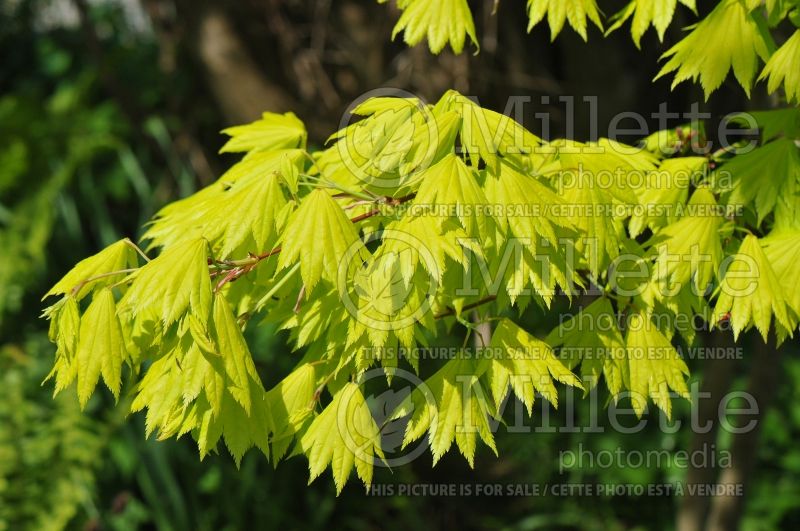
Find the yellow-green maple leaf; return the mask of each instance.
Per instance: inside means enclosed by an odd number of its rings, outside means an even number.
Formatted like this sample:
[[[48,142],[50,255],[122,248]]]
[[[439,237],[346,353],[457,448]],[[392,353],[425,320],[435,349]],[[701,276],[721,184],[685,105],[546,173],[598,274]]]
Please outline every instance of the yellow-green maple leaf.
[[[758,224],[780,204],[779,199],[789,199],[797,194],[797,184],[800,179],[800,149],[791,138],[778,138],[747,153],[737,155],[721,166],[713,176],[717,189],[721,191],[729,205],[738,206],[746,206],[753,202],[756,211]],[[792,212],[781,212],[781,214],[789,214]]]
[[[317,478],[330,464],[337,492],[341,492],[354,466],[358,476],[366,486],[370,485],[372,478],[374,456],[383,457],[380,447],[380,433],[358,384],[348,382],[335,394],[331,403],[314,419],[300,443],[309,460],[310,482]]]
[[[278,261],[278,270],[288,267],[299,261],[301,276],[306,287],[306,293],[310,293],[322,277],[337,285],[340,267],[348,268],[358,265],[369,256],[360,240],[354,225],[334,199],[323,189],[315,189],[301,201],[300,205],[290,218],[280,240],[281,250]],[[349,263],[342,263],[343,259],[347,259]]]
[[[696,190],[686,208],[688,213],[677,222],[660,229],[648,244],[656,253],[653,278],[667,290],[686,285],[691,281],[700,293],[704,291],[717,273],[723,257],[723,251],[719,231],[725,219],[717,212],[717,204],[711,191],[706,188],[701,188]]]
[[[559,357],[565,361],[567,368],[571,369],[580,363],[581,379],[590,389],[596,385],[601,375],[605,377],[606,384],[612,396],[616,397],[621,391],[624,383],[628,378],[628,365],[623,338],[610,302],[607,298],[601,297],[584,308],[576,315],[565,321],[547,336],[546,340],[552,347],[559,347]]]
[[[96,294],[81,320],[75,360],[77,367],[77,392],[82,409],[92,394],[100,376],[116,398],[119,396],[122,364],[127,355],[125,349],[121,327],[116,311],[116,307],[113,295],[110,289],[104,289]]]
[[[706,98],[722,84],[731,68],[737,80],[748,95],[758,66],[758,59],[767,60],[771,50],[774,46],[762,16],[753,10],[752,1],[748,3],[742,0],[722,0],[708,16],[691,28],[691,33],[667,51],[661,58],[669,58],[655,79],[675,71],[672,87],[688,79],[695,81],[699,79]]]
[[[457,155],[449,154],[421,174],[421,183],[413,204],[422,208],[432,208],[431,214],[437,219],[442,220],[453,218],[457,219],[466,232],[467,236],[478,237],[484,242],[494,236],[494,219],[484,213],[484,208],[488,201],[476,178],[475,170],[466,165]],[[439,211],[446,208],[446,212]]]
[[[777,277],[784,294],[787,303],[796,315],[800,316],[800,292],[797,288],[797,281],[800,277],[800,231],[796,230],[774,232],[760,241],[765,254]]]
[[[48,291],[43,298],[53,295],[70,293],[77,290],[74,296],[79,300],[94,290],[120,281],[126,274],[124,270],[136,264],[137,260],[135,251],[130,241],[126,238],[118,241],[92,256],[82,260],[77,264]],[[118,271],[122,272],[117,275],[111,274]],[[100,275],[109,275],[101,278],[96,278]],[[97,279],[90,282],[89,279]]]
[[[595,0],[528,0],[528,13],[529,17],[528,32],[547,15],[548,23],[550,28],[551,40],[555,40],[563,27],[567,20],[571,26],[586,42],[587,38],[587,18],[592,21],[602,32],[602,24],[598,7]]]
[[[714,311],[716,320],[729,318],[736,339],[743,330],[755,325],[766,342],[773,314],[780,333],[791,332],[796,325],[796,319],[790,310],[780,283],[757,238],[752,235],[746,235],[737,253],[727,269],[720,285],[720,292]]]
[[[689,393],[685,380],[689,373],[688,368],[669,340],[660,332],[644,312],[640,312],[631,315],[628,321],[628,329],[625,341],[628,360],[629,388],[634,411],[640,418],[645,410],[647,399],[651,398],[658,408],[671,418],[671,408],[670,389],[683,398],[690,399]]]
[[[420,387],[415,390],[399,408],[400,413],[412,413],[404,435],[403,448],[428,432],[434,466],[450,448],[454,441],[470,465],[473,466],[477,440],[478,436],[497,454],[494,438],[487,418],[496,410],[480,383],[479,379],[488,366],[486,363],[477,363],[473,360],[460,356],[449,361]]]
[[[473,44],[478,48],[478,43],[471,11],[466,0],[398,0],[398,6],[403,12],[392,32],[392,39],[400,32],[404,32],[404,41],[412,47],[427,38],[430,51],[437,54],[449,43],[454,52],[458,54],[463,50],[466,36],[468,36]]]
[[[613,16],[609,21],[611,25],[605,33],[608,34],[619,28],[626,21],[632,17],[631,32],[634,43],[639,49],[641,38],[651,25],[656,29],[660,41],[662,41],[666,30],[673,18],[678,0],[632,0],[627,6]],[[696,12],[695,0],[680,0],[680,3]]]
[[[525,404],[529,414],[531,414],[536,391],[557,408],[558,396],[553,380],[566,385],[582,388],[581,381],[554,355],[550,345],[531,335],[508,319],[502,319],[493,332],[490,344],[491,354],[489,365],[486,372],[486,377],[489,382],[495,404],[499,407],[511,387],[517,398]]]
[[[768,79],[767,87],[769,92],[773,94],[783,82],[787,100],[800,103],[800,30],[796,30],[792,36],[769,58],[758,80]]]
[[[307,135],[304,124],[291,112],[283,114],[265,112],[260,119],[249,124],[236,126],[225,129],[223,132],[231,137],[220,150],[221,153],[228,152],[265,151],[304,147]]]
[[[164,250],[161,255],[149,262],[132,274],[133,282],[119,303],[120,313],[130,312],[134,315],[152,309],[166,326],[172,324],[188,310],[203,320],[207,319],[211,304],[211,286],[207,263],[208,243],[204,238],[187,241]]]

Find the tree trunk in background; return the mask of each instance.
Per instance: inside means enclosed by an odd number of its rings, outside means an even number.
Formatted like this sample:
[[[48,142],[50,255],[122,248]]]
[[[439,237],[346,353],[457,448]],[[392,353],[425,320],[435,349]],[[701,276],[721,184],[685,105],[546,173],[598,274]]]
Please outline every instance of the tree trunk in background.
[[[282,88],[269,82],[253,59],[225,14],[218,9],[211,9],[203,17],[199,25],[198,36],[198,53],[205,67],[210,87],[222,110],[229,124],[245,123],[259,118],[264,111],[285,112],[294,107],[294,102]]]
[[[184,94],[189,113],[201,106],[206,109],[209,94],[227,125],[256,119],[264,110],[281,112],[292,110],[306,123],[312,142],[323,142],[336,129],[347,106],[367,91],[383,87],[402,88],[434,103],[449,88],[477,97],[483,105],[502,113],[512,95],[530,97],[531,104],[526,110],[525,124],[538,134],[542,128],[532,113],[546,111],[552,115],[550,134],[557,137],[573,131],[579,140],[597,132],[603,137],[608,120],[621,111],[638,111],[647,114],[657,110],[657,103],[669,99],[678,111],[697,95],[697,89],[685,83],[672,92],[668,80],[651,83],[653,71],[643,71],[638,64],[656,64],[659,51],[657,45],[640,52],[631,46],[630,38],[621,31],[587,45],[574,32],[566,31],[552,44],[547,29],[542,26],[527,34],[524,6],[486,0],[476,4],[476,22],[482,45],[480,54],[474,55],[472,46],[457,56],[447,49],[434,56],[424,44],[408,49],[400,36],[391,41],[391,31],[399,13],[393,5],[349,0],[297,0],[290,2],[267,0],[237,3],[215,3],[210,0],[141,0],[155,26],[167,24],[166,40],[156,31],[164,51],[159,59],[185,72],[194,60],[202,70],[206,83],[195,93]],[[565,103],[557,98],[567,92],[576,96],[573,127],[567,127]],[[592,109],[582,96],[599,96],[597,108]],[[589,125],[594,113],[600,120]]]
[[[689,451],[690,455],[696,455],[696,451],[706,453],[717,440],[719,421],[719,407],[722,397],[729,391],[733,379],[736,360],[711,358],[705,365],[703,379],[697,406],[698,426],[704,426],[710,423],[710,428],[706,433],[694,432]],[[676,522],[676,531],[700,531],[704,528],[710,502],[709,497],[686,495],[680,499]],[[717,469],[713,461],[708,460],[708,466],[688,468],[685,480],[685,486],[712,484],[716,482]],[[717,330],[709,334],[708,346],[714,348],[725,348],[733,346],[731,332]]]
[[[758,405],[757,422],[753,429],[734,435],[731,446],[731,466],[722,471],[718,484],[726,488],[741,487],[741,495],[713,497],[711,511],[706,529],[710,531],[727,531],[738,528],[745,504],[748,484],[755,466],[758,453],[759,437],[765,415],[771,403],[778,385],[780,370],[780,349],[774,349],[767,345],[762,344],[755,347],[747,392],[752,395]],[[761,339],[754,338],[757,343]]]

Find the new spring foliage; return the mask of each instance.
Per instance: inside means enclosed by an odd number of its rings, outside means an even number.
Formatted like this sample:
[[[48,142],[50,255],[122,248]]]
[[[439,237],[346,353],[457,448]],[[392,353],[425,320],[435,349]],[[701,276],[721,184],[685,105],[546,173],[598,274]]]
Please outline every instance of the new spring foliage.
[[[423,383],[388,416],[403,424],[405,446],[425,438],[436,461],[455,446],[471,465],[483,445],[496,452],[493,429],[510,395],[530,411],[540,398],[556,405],[563,386],[588,389],[602,379],[612,400],[631,399],[637,415],[645,414],[649,400],[669,416],[673,393],[686,398],[688,370],[676,346],[693,345],[696,331],[673,324],[699,316],[713,326],[730,323],[736,335],[754,326],[765,338],[774,329],[780,341],[794,332],[800,312],[800,295],[792,280],[799,276],[800,230],[796,189],[800,175],[798,110],[792,109],[757,116],[765,132],[761,145],[743,155],[684,156],[683,143],[646,142],[649,152],[603,139],[590,145],[560,140],[545,142],[513,120],[486,109],[453,91],[431,105],[412,98],[373,98],[356,109],[354,123],[334,134],[325,150],[308,150],[304,125],[293,115],[266,114],[260,121],[226,130],[230,138],[222,150],[241,153],[243,158],[213,184],[162,209],[148,225],[140,247],[125,239],[80,262],[47,293],[53,304],[45,311],[56,352],[51,376],[56,393],[74,386],[84,408],[101,380],[115,398],[130,395],[130,411],[144,411],[147,431],[161,438],[192,436],[202,457],[225,446],[237,462],[253,446],[274,462],[299,453],[308,459],[311,480],[330,467],[339,491],[353,471],[368,485],[376,462],[386,458],[370,395],[388,388],[397,370],[413,371]],[[438,362],[399,355],[455,330],[468,339],[481,321],[492,325],[491,359],[477,360],[466,352]],[[288,331],[291,349],[276,354],[292,359],[293,371],[271,375],[258,368],[243,331],[266,324]],[[522,327],[520,315],[531,306],[547,309],[556,296],[573,301],[573,316],[544,339]],[[624,179],[609,186],[597,175],[621,169]],[[727,205],[742,205],[743,216],[725,216]],[[386,377],[366,383],[364,375],[374,368]],[[601,289],[580,301],[576,296],[593,284]],[[693,179],[677,179],[688,170]]]

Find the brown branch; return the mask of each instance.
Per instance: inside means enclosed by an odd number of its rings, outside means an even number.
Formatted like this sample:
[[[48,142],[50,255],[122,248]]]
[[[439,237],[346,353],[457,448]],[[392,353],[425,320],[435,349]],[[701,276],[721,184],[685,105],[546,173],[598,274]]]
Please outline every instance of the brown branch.
[[[497,299],[496,295],[492,295],[485,298],[475,302],[467,305],[462,308],[462,313],[473,309],[493,301]],[[445,317],[452,316],[456,314],[456,310],[452,307],[448,307],[447,310],[441,313],[434,316],[435,319],[440,319]]]
[[[209,87],[229,123],[244,123],[260,117],[263,111],[284,112],[297,107],[291,94],[264,74],[251,55],[225,10],[218,7],[211,7],[199,17],[196,47],[198,55],[205,69]]]
[[[218,265],[233,267],[220,281],[215,288],[215,291],[219,291],[226,283],[233,281],[251,271],[260,263],[264,260],[281,252],[282,247],[277,247],[267,252],[257,255],[253,255],[249,258],[241,260],[225,260],[217,261],[209,260],[209,266]],[[417,194],[410,194],[399,198],[382,198],[385,204],[396,206],[400,205],[413,199]],[[350,219],[351,223],[356,223],[380,214],[381,209],[373,209],[373,210]]]
[[[350,220],[354,223],[356,223],[372,217],[380,214],[380,210],[378,209],[373,209],[373,210],[355,217]]]

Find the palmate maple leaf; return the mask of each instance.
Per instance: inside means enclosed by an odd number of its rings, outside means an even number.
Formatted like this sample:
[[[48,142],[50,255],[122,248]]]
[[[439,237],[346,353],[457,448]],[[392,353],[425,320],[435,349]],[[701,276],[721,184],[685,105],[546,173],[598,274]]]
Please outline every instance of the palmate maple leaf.
[[[375,312],[388,320],[398,312],[407,302],[412,289],[412,285],[409,278],[404,275],[404,265],[409,263],[407,258],[412,252],[407,249],[399,252],[388,251],[377,254],[362,267],[357,270],[353,282],[356,293],[361,299],[359,309],[369,313]]]
[[[467,0],[398,0],[398,6],[403,12],[392,32],[392,38],[403,31],[405,43],[413,46],[426,38],[432,53],[438,53],[449,43],[455,53],[460,53],[463,49],[467,35],[474,45],[478,46],[472,15]]]
[[[766,20],[754,9],[761,3],[750,0],[722,0],[710,14],[696,25],[691,27],[691,33],[667,51],[662,58],[669,58],[655,79],[675,71],[672,87],[688,79],[699,80],[706,98],[721,85],[731,68],[736,79],[749,96],[757,68],[759,59],[766,61],[775,45],[766,29]],[[735,35],[736,39],[730,39],[729,35]]]

